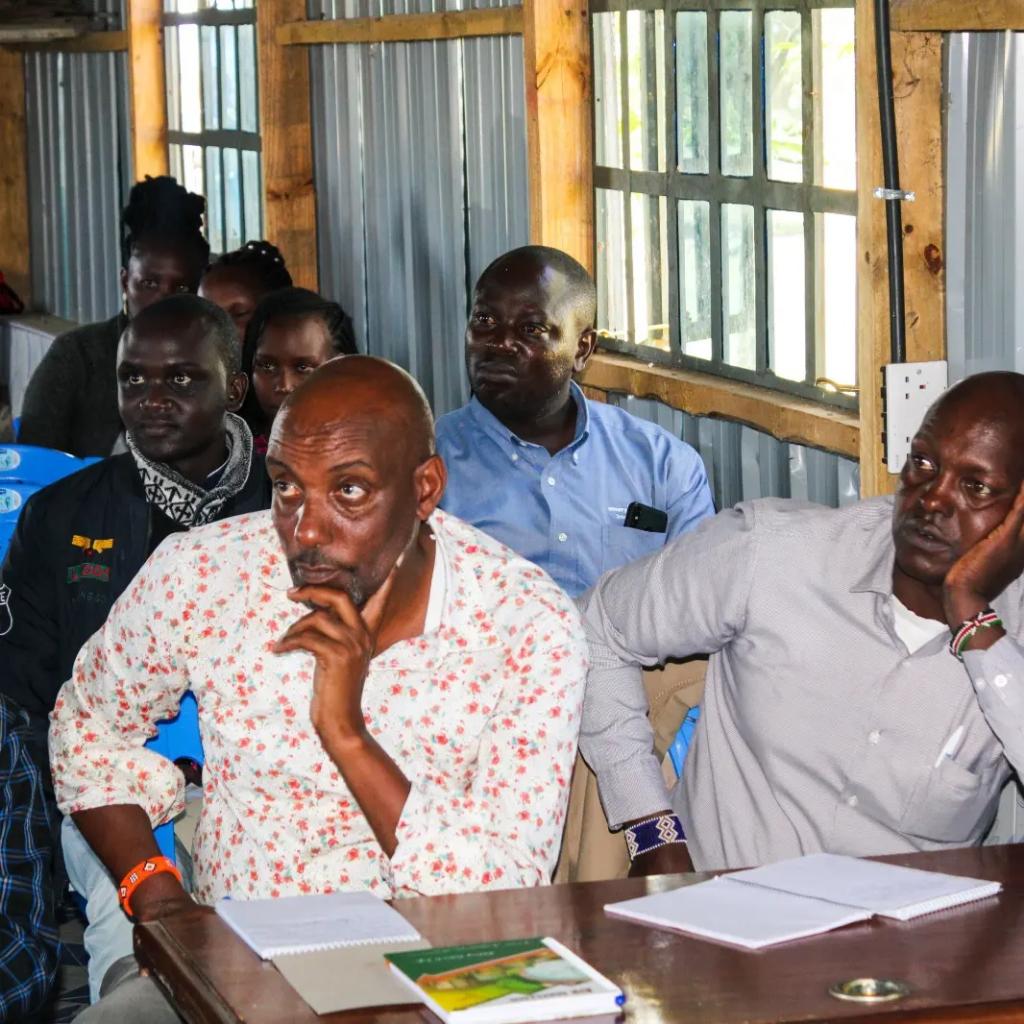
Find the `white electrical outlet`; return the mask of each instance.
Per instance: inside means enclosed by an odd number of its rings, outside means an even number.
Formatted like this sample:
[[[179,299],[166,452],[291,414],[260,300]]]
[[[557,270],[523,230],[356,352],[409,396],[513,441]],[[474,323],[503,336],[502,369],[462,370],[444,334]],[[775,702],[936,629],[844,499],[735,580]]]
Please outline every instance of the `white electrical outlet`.
[[[909,453],[911,440],[918,429],[928,409],[948,386],[948,362],[938,361],[892,364],[884,366],[885,392],[885,422],[887,466],[889,472],[895,474],[901,471]]]

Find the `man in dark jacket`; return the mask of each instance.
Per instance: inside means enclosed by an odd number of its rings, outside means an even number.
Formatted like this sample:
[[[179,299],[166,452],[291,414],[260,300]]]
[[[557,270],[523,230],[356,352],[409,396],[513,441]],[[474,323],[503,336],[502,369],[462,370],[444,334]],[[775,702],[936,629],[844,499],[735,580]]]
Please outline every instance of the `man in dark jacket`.
[[[18,702],[30,715],[30,747],[53,803],[47,744],[48,715],[82,645],[105,621],[110,608],[163,538],[196,525],[270,507],[271,490],[261,458],[253,455],[251,431],[235,413],[244,398],[248,381],[240,369],[236,331],[229,316],[217,306],[193,295],[176,295],[141,310],[122,335],[117,360],[119,407],[130,451],[97,463],[38,492],[25,505],[4,563],[0,611],[0,692]]]

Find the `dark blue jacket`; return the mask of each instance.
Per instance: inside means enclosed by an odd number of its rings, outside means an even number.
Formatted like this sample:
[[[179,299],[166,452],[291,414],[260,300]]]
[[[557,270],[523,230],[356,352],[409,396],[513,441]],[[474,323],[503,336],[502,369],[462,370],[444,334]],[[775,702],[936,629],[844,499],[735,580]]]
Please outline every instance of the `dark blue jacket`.
[[[69,680],[75,659],[86,640],[104,624],[110,609],[152,551],[153,508],[147,501],[132,454],[126,453],[98,462],[37,492],[25,504],[3,565],[3,584],[7,589],[7,608],[0,611],[0,653],[0,691],[27,710],[31,723],[31,747],[49,791],[50,777],[47,747],[48,715],[64,682]],[[272,492],[261,457],[255,457],[245,487],[221,507],[216,520],[269,508]]]

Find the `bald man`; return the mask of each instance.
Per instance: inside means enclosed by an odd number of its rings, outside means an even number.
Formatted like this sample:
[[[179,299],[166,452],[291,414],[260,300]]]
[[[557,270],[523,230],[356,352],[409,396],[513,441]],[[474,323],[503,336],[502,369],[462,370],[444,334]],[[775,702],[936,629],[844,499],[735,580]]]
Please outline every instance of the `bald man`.
[[[197,695],[206,762],[205,800],[193,847],[197,902],[367,889],[385,898],[546,884],[557,856],[576,744],[585,673],[585,644],[575,606],[540,570],[473,528],[435,509],[446,482],[426,400],[409,375],[382,360],[352,355],[323,365],[286,401],[274,424],[266,460],[274,492],[273,510],[194,531],[163,546],[140,573],[101,631],[89,642],[57,704],[50,736],[56,794],[115,879],[145,877],[123,906],[139,922],[197,909],[166,864],[149,874],[138,868],[159,854],[150,828],[181,810],[181,784],[171,765],[140,747],[155,722],[171,713],[188,687]],[[117,986],[84,1020],[132,1020],[144,978]],[[78,740],[86,728],[95,738],[84,748]]]
[[[1024,376],[989,372],[956,385],[931,408],[913,441],[897,495],[834,510],[774,500],[740,504],[655,556],[607,576],[582,602],[592,659],[580,749],[595,770],[610,825],[626,827],[635,873],[743,867],[819,851],[861,856],[978,844],[992,824],[1001,787],[1024,764]],[[638,665],[712,651],[702,714],[682,782],[669,794],[655,760]]]
[[[665,543],[691,529],[714,510],[703,461],[691,447],[662,428],[611,405],[589,402],[572,378],[582,372],[596,347],[596,292],[592,278],[578,262],[558,249],[529,245],[502,255],[484,270],[477,284],[465,338],[466,364],[473,395],[467,406],[441,418],[437,425],[438,449],[448,467],[449,481],[441,506],[495,537],[546,570],[572,597],[583,593],[605,572],[660,549]]]

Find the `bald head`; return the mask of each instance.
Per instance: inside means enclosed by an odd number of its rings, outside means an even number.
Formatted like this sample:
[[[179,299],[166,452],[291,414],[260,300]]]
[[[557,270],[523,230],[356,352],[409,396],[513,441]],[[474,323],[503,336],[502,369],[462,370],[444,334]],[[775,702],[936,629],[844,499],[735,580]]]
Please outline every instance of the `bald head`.
[[[531,277],[550,286],[556,286],[553,291],[559,302],[576,315],[580,329],[595,327],[597,300],[595,283],[585,268],[575,259],[559,249],[537,245],[529,245],[512,250],[495,259],[481,274],[476,286],[479,291],[486,283],[501,284],[506,281],[512,287]]]
[[[323,586],[344,590],[358,608],[382,586],[388,575],[427,530],[423,527],[442,497],[446,479],[443,461],[435,455],[433,422],[428,402],[416,382],[399,367],[377,358],[351,354],[324,363],[284,402],[272,428],[266,462],[274,489],[272,514],[295,584]]]
[[[964,430],[969,425],[987,423],[1005,432],[1007,444],[1018,444],[1024,440],[1024,374],[1013,372],[986,372],[969,377],[954,386],[937,399],[926,415],[921,428],[940,417],[943,421],[954,420]]]
[[[389,441],[409,454],[416,465],[435,453],[433,416],[425,395],[416,381],[403,369],[385,360],[370,356],[352,355],[333,359],[322,365],[284,402],[273,426],[272,439],[292,438],[308,436],[327,437],[359,420],[372,420],[384,442]]]
[[[947,574],[964,554],[992,533],[1004,520],[1024,482],[1024,375],[1006,372],[976,374],[951,388],[932,405],[913,439],[894,506],[893,533],[895,545],[894,594],[917,614],[943,619],[942,587]]]

